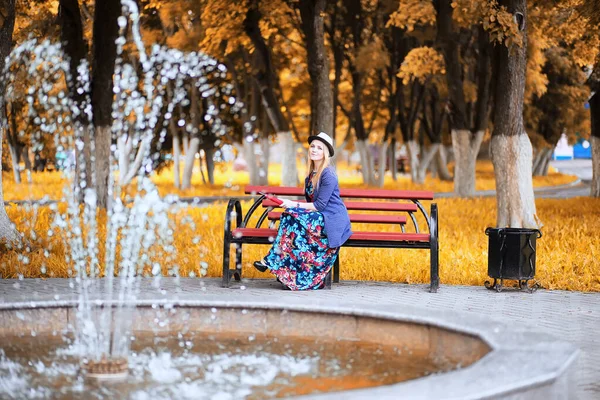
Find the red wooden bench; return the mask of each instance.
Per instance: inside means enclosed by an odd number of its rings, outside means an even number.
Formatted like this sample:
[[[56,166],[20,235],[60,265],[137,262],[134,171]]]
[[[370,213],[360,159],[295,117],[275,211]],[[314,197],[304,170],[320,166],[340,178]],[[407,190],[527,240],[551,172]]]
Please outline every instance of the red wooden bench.
[[[391,248],[430,249],[430,292],[436,292],[439,286],[438,249],[438,217],[437,204],[432,203],[429,215],[420,200],[433,200],[434,196],[433,192],[427,191],[340,189],[340,195],[349,211],[353,234],[342,247]],[[223,287],[228,287],[232,277],[239,281],[242,275],[242,244],[271,244],[277,233],[276,224],[282,213],[274,210],[279,206],[263,196],[259,195],[244,216],[239,199],[231,199],[228,204],[225,219],[223,263]],[[244,193],[255,196],[259,192],[282,196],[299,198],[303,199],[303,188],[289,187],[247,186]],[[362,223],[366,223],[380,225],[398,224],[399,229],[394,231],[360,231],[353,226]],[[326,288],[331,289],[331,282],[339,282],[339,267],[340,254],[338,256],[332,272],[326,278]],[[230,269],[230,250],[233,243],[236,251],[235,269]],[[423,216],[428,230],[423,233],[416,217],[419,213]],[[406,232],[407,216],[412,222],[413,232]],[[254,215],[259,217],[254,227],[250,227],[250,220]],[[378,214],[362,213],[372,211],[379,212]]]

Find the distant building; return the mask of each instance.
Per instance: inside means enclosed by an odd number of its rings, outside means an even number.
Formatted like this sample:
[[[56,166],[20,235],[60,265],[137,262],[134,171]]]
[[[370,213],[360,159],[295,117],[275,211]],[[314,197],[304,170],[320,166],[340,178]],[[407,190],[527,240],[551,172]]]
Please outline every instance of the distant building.
[[[592,159],[590,142],[584,139],[580,139],[576,144],[572,146],[568,144],[567,136],[564,133],[559,140],[555,148],[553,155],[554,160],[586,159]]]

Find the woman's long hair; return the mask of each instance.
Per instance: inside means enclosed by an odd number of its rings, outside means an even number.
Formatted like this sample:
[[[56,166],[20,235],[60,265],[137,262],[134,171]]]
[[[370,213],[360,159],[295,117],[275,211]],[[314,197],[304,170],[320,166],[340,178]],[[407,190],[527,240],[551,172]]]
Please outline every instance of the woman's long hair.
[[[314,161],[310,157],[310,148],[308,153],[307,162],[307,166],[308,176],[311,177],[312,173],[316,171],[316,173],[311,179],[313,188],[316,192],[318,183],[323,172],[330,164],[330,160],[329,151],[327,147],[325,147],[324,152],[324,157],[322,162],[319,168],[315,170],[315,165]]]

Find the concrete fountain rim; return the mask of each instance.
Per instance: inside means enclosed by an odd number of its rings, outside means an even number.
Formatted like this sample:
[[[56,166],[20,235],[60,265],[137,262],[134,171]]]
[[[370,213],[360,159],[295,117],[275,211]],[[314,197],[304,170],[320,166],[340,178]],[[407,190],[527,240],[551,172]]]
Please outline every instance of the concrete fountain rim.
[[[561,388],[568,390],[568,379],[579,353],[578,349],[571,344],[544,333],[538,332],[530,327],[517,325],[491,318],[485,318],[474,314],[432,310],[411,306],[393,309],[388,306],[372,304],[345,304],[341,302],[318,302],[309,305],[304,303],[291,301],[286,304],[276,304],[255,299],[235,300],[182,300],[146,299],[126,303],[127,306],[161,308],[187,307],[259,310],[274,310],[313,313],[324,313],[389,320],[432,326],[478,337],[492,348],[488,354],[470,366],[454,371],[438,374],[396,384],[372,388],[297,397],[299,399],[338,399],[343,392],[344,398],[354,400],[378,397],[382,398],[443,399],[464,399],[509,398],[540,398]],[[8,302],[0,304],[0,312],[32,309],[77,308],[77,301],[73,300]],[[98,301],[96,305],[117,305],[115,301]]]

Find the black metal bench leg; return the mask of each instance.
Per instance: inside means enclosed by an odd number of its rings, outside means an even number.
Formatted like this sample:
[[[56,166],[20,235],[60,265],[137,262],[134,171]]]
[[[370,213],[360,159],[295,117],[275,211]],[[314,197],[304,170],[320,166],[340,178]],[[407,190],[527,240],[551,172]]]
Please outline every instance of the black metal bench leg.
[[[235,269],[233,273],[233,277],[234,277],[236,281],[241,281],[242,271],[242,244],[240,243],[241,244],[236,244],[236,260]]]
[[[431,282],[430,291],[432,293],[436,293],[439,287],[439,253],[438,230],[438,215],[437,204],[433,203],[431,206],[430,233],[430,278]]]
[[[222,287],[226,288],[229,287],[230,275],[229,267],[230,261],[230,246],[231,244],[227,234],[226,234],[224,239],[223,262]]]
[[[325,289],[331,290],[332,286],[332,269],[333,269],[332,267],[326,276],[325,281]]]
[[[339,283],[340,265],[340,260],[339,262],[340,256],[339,250],[333,268],[334,271],[333,280],[334,283]]]

